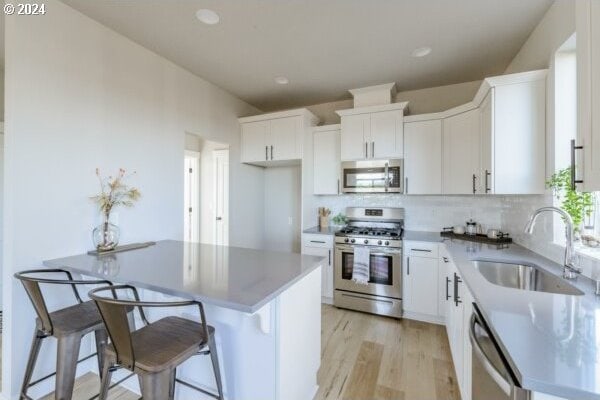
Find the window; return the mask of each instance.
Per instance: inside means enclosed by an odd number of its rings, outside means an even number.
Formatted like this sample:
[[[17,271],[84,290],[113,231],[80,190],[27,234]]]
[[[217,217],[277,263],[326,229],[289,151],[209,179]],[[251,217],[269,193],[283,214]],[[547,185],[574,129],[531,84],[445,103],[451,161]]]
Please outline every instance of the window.
[[[555,54],[554,63],[554,166],[554,172],[563,171],[570,166],[571,159],[570,148],[571,140],[576,139],[577,127],[577,69],[576,46],[576,37],[574,33],[558,50]],[[591,193],[591,215],[584,215],[581,225],[576,227],[584,236],[589,235],[600,238],[600,193]],[[555,214],[553,224],[553,235],[555,243],[564,245],[565,241],[563,220]],[[554,206],[562,207],[562,200],[553,197]],[[580,248],[584,253],[589,254],[589,248],[584,248],[585,240],[581,241]],[[594,250],[596,257],[600,258],[600,250]]]

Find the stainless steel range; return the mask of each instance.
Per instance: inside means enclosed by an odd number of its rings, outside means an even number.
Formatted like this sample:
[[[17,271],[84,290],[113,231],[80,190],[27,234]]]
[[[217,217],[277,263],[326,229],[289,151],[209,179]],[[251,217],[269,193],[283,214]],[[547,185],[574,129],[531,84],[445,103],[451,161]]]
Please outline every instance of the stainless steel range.
[[[345,210],[348,218],[348,224],[338,232],[335,237],[334,280],[334,306],[351,309],[400,318],[402,307],[402,237],[404,221],[404,208],[372,208],[350,207]],[[370,255],[368,284],[364,285],[356,283],[352,280],[352,274],[354,262],[354,249],[358,246],[369,247]]]

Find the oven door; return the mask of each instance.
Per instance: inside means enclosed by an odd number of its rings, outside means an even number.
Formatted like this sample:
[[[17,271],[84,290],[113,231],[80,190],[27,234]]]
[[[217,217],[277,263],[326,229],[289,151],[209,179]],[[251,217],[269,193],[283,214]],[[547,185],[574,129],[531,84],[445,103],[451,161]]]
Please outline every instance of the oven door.
[[[402,292],[401,285],[401,249],[394,249],[378,247],[370,247],[370,278],[367,285],[356,284],[352,280],[352,274],[354,259],[354,247],[345,245],[337,245],[335,249],[334,269],[335,277],[334,276],[335,289],[395,298],[400,300]]]
[[[368,161],[342,162],[342,191],[346,193],[402,193],[403,189],[402,185],[403,181],[403,160],[399,159],[395,160],[382,160]]]

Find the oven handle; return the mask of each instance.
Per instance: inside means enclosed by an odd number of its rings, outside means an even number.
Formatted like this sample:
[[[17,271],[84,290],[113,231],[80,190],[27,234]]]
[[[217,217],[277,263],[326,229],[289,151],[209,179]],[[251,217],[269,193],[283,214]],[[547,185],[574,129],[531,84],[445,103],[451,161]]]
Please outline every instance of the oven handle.
[[[379,250],[369,252],[372,255],[399,255],[403,254],[401,249],[387,250],[381,250],[377,249]],[[336,250],[343,251],[353,251],[354,246],[352,246],[338,245],[337,247],[336,245]]]
[[[345,293],[341,293],[341,295],[345,297],[358,298],[363,300],[367,300],[378,303],[383,303],[391,305],[393,305],[393,302],[388,300],[376,299],[369,297],[357,295],[349,294]]]

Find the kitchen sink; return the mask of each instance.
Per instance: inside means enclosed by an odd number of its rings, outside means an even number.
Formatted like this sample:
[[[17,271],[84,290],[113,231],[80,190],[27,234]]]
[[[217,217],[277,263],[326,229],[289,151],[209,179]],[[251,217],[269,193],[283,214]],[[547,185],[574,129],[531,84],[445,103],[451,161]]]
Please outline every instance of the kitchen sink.
[[[492,261],[473,261],[474,265],[484,278],[493,284],[510,288],[533,291],[572,295],[583,295],[584,293],[561,278],[546,271],[532,264],[523,264]]]

